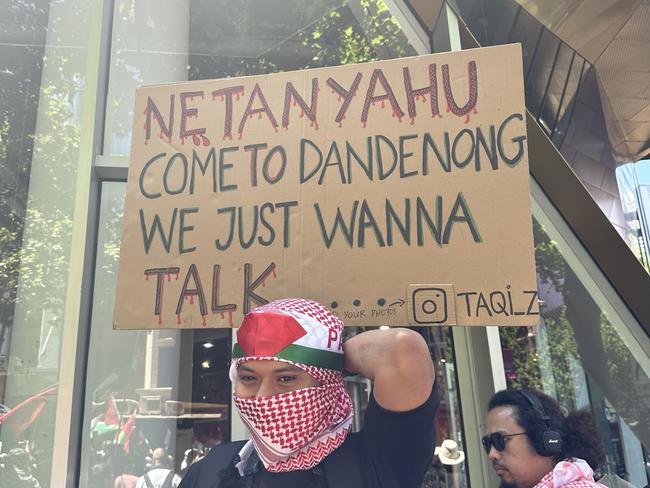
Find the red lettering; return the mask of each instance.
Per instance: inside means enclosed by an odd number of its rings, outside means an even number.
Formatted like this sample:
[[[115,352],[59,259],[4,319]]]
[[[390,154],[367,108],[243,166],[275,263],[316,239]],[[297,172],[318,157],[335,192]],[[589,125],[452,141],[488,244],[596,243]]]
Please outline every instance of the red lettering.
[[[246,122],[250,118],[255,114],[258,114],[260,119],[263,112],[267,117],[274,129],[277,131],[278,126],[277,122],[259,85],[256,83],[248,102],[246,109],[239,125],[239,138],[241,139]],[[259,98],[259,102],[261,103],[261,107],[253,109],[252,107],[256,97]]]
[[[235,95],[237,102],[244,93],[244,89],[243,85],[239,85],[213,91],[212,94],[213,100],[218,97],[225,102],[224,127],[224,132],[223,139],[232,139],[233,102],[233,95]]]
[[[257,279],[253,280],[252,277],[252,264],[248,263],[245,263],[244,268],[244,282],[243,305],[243,311],[244,315],[250,312],[252,308],[251,305],[251,301],[253,301],[258,305],[263,305],[270,302],[267,299],[254,292],[255,289],[265,282],[268,276],[274,272],[276,266],[274,262],[271,263],[260,275]]]
[[[442,65],[443,86],[447,103],[447,111],[450,111],[458,116],[466,115],[465,123],[469,123],[470,113],[473,110],[475,114],[478,94],[477,91],[477,70],[475,61],[470,61],[468,64],[468,101],[464,106],[460,107],[455,100],[452,92],[449,71],[449,65],[447,64]]]
[[[300,105],[302,112],[301,117],[306,114],[310,120],[313,127],[318,131],[317,115],[318,95],[319,91],[318,82],[318,78],[312,78],[311,106],[307,106],[305,100],[300,96],[291,82],[287,82],[285,90],[285,97],[282,124],[283,128],[288,128],[289,122],[289,115],[292,99]]]
[[[357,92],[362,76],[361,72],[357,74],[349,90],[348,91],[332,78],[328,78],[327,83],[332,89],[333,93],[337,93],[339,96],[339,101],[344,100],[335,119],[339,126],[340,127],[351,102]]]
[[[416,104],[416,100],[421,97],[424,103],[427,93],[430,98],[431,117],[440,116],[439,111],[437,88],[437,83],[436,64],[429,64],[428,71],[430,84],[422,88],[414,89],[411,80],[410,71],[408,67],[403,67],[403,73],[404,83],[407,100],[407,107],[412,126],[414,124],[414,120],[417,115]]]
[[[195,264],[191,264],[186,275],[176,308],[176,314],[180,317],[185,298],[189,296],[192,304],[193,302],[193,296],[198,296],[200,311],[201,315],[207,315],[207,306],[205,298],[205,295],[197,268]],[[193,288],[189,288],[189,282],[191,278],[193,280],[195,287]]]
[[[156,289],[154,311],[154,315],[161,317],[160,316],[162,310],[162,306],[164,285],[164,275],[178,274],[181,268],[175,267],[171,268],[158,268],[148,269],[144,271],[147,281],[150,275],[154,275],[157,277],[156,284]]]
[[[220,265],[213,265],[213,272],[211,304],[211,313],[220,313],[223,315],[224,312],[229,312],[231,316],[233,312],[238,308],[236,304],[226,304],[220,305],[219,302],[220,276]]]
[[[205,127],[201,128],[187,129],[187,119],[193,117],[198,117],[198,108],[187,108],[187,101],[189,97],[191,101],[196,96],[204,97],[204,91],[198,91],[196,92],[184,92],[180,94],[181,114],[180,136],[182,142],[186,138],[192,136],[196,145],[201,142],[198,136],[202,136],[206,131]]]
[[[151,97],[147,97],[147,105],[144,112],[146,117],[144,126],[145,132],[145,144],[151,137],[151,122],[152,116],[157,122],[160,128],[160,137],[162,140],[162,134],[166,135],[170,143],[173,134],[175,94],[170,94],[169,122],[166,123],[159,109]]]
[[[338,335],[337,331],[333,329],[329,329],[328,342],[328,343],[327,347],[330,348],[332,343],[337,341],[338,339]]]
[[[382,69],[374,69],[367,91],[361,118],[365,129],[370,106],[375,104],[377,102],[382,102],[382,109],[384,106],[384,101],[388,100],[391,105],[393,112],[393,116],[398,118],[400,122],[404,115],[396,99],[391,86],[383,73]],[[385,92],[383,95],[374,95],[375,90],[378,80]]]

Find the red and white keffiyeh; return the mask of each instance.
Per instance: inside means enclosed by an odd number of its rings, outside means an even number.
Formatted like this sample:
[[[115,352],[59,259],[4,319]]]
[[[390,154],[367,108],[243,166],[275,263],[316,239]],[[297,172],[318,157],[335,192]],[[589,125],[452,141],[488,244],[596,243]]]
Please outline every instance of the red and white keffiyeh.
[[[352,403],[345,389],[342,372],[343,358],[341,343],[343,323],[323,306],[315,302],[301,299],[286,299],[272,302],[249,313],[238,331],[230,373],[231,380],[235,383],[237,368],[244,362],[252,360],[270,360],[284,362],[302,369],[319,381],[321,385],[265,397],[240,398],[234,395],[234,402],[250,434],[258,455],[268,471],[277,472],[311,469],[343,443],[351,427],[353,412]]]
[[[571,460],[565,460],[557,463],[553,470],[546,475],[540,482],[536,484],[534,488],[606,488],[605,485],[595,482],[593,476],[593,471],[587,462],[578,458],[574,458]]]

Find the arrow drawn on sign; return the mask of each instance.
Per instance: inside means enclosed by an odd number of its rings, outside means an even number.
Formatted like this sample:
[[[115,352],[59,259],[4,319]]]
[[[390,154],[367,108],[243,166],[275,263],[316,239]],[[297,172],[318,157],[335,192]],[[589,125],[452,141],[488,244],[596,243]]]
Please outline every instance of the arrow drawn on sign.
[[[401,299],[398,300],[390,304],[389,303],[389,307],[394,307],[392,306],[399,305],[401,307],[405,304],[405,300]]]

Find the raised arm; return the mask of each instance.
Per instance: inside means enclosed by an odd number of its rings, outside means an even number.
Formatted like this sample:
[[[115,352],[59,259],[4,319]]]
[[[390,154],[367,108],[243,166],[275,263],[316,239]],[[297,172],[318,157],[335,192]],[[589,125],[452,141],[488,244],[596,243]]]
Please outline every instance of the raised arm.
[[[373,392],[376,400],[383,408],[393,411],[407,411],[417,408],[425,402],[431,393],[435,377],[434,368],[426,342],[419,334],[409,329],[394,328],[385,330],[372,330],[357,335],[344,343],[345,361],[345,370],[360,374],[374,381]]]

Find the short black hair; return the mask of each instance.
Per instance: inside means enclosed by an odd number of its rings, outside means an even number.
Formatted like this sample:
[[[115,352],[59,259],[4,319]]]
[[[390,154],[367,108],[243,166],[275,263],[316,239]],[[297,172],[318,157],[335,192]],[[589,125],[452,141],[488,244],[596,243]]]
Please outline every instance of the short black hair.
[[[498,407],[510,406],[514,409],[515,419],[524,430],[534,445],[540,445],[542,432],[548,429],[554,430],[560,433],[562,440],[562,451],[553,458],[557,461],[569,458],[578,458],[583,459],[595,470],[604,462],[605,458],[604,446],[599,432],[596,427],[591,413],[584,409],[572,412],[566,417],[556,400],[539,391],[530,389],[510,389],[497,392],[489,402],[488,411]],[[521,393],[522,391],[538,399],[549,419],[548,423],[540,418],[532,405]]]

